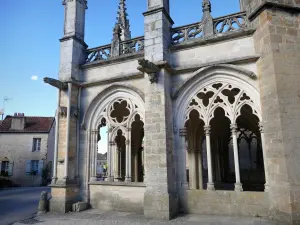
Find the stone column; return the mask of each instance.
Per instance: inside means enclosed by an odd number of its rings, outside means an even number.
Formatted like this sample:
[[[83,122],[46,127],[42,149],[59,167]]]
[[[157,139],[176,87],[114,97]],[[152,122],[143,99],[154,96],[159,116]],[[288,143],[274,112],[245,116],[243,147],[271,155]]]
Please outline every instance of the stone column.
[[[91,163],[91,181],[97,181],[96,171],[97,167],[97,134],[98,136],[97,130],[92,130],[90,134],[91,136],[91,158],[92,156]]]
[[[130,145],[130,141],[128,140],[126,140],[126,176],[125,181],[127,182],[131,182],[131,166],[130,162],[131,154],[130,156],[131,152],[130,149],[131,149]]]
[[[197,179],[196,162],[196,154],[194,150],[193,149],[189,149],[188,153],[189,157],[189,189],[193,190],[196,189],[197,189]]]
[[[113,154],[114,170],[113,175],[114,173],[114,181],[119,181],[119,155],[118,145],[116,144],[115,143],[113,150]]]
[[[265,145],[265,138],[263,126],[261,122],[259,124],[259,128],[261,135],[261,140],[263,156],[264,167],[265,175],[265,192],[268,192],[269,190],[269,178],[268,174],[267,165],[265,149],[266,148]]]
[[[58,106],[57,106],[55,122],[56,122],[55,127],[55,137],[54,152],[53,169],[53,175],[52,179],[51,184],[56,184],[57,178],[57,163],[58,151],[58,147],[59,129],[59,116],[60,94],[60,90],[58,90],[58,97],[57,102],[58,100]]]
[[[207,190],[215,190],[213,179],[212,164],[211,148],[211,144],[210,135],[211,127],[209,126],[205,126],[204,128],[206,136],[206,141],[207,159],[208,173],[208,177]]]
[[[203,180],[202,165],[202,154],[201,149],[197,149],[196,154],[197,158],[198,172],[198,186],[200,190],[203,190]]]
[[[134,179],[134,182],[138,182],[138,150],[136,149],[134,153],[134,177],[135,175]]]
[[[114,164],[113,161],[113,155],[114,147],[115,143],[111,141],[109,142],[108,155],[108,163],[107,161],[108,169],[107,171],[108,175],[108,181],[112,182],[113,180],[114,182],[114,178],[113,174],[114,176],[113,169]]]
[[[239,157],[238,149],[237,136],[237,125],[235,124],[231,124],[232,139],[233,143],[234,158],[235,172],[236,183],[235,184],[235,191],[243,191],[241,182],[240,177]]]
[[[173,129],[172,108],[171,91],[171,78],[165,66],[154,73],[145,74],[145,141],[146,183],[146,191],[144,197],[144,215],[149,218],[165,219],[169,220],[177,214],[178,210],[178,200],[176,184],[173,142],[174,138]],[[144,22],[145,30],[145,59],[153,64],[161,62],[167,63],[170,59],[169,54],[169,46],[171,42],[171,27],[173,22],[169,14],[169,0],[148,0],[148,10],[144,14],[145,18]],[[152,67],[145,66],[151,71]]]

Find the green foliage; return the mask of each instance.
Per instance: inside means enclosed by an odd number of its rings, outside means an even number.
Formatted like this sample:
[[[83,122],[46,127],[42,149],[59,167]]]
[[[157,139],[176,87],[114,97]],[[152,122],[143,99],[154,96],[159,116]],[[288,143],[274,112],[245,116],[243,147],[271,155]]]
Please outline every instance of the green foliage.
[[[8,176],[8,171],[2,171],[0,175],[4,177],[8,177],[9,175]]]

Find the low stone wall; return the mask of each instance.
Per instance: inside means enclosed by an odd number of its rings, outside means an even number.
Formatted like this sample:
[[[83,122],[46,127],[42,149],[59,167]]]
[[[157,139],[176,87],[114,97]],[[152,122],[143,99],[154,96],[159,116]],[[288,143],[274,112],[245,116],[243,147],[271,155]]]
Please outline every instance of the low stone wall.
[[[224,191],[218,191],[196,190],[187,190],[187,197],[188,195],[187,201],[188,213],[203,214],[221,215],[244,216],[253,216],[268,217],[269,213],[269,198],[268,193],[264,192],[246,192]]]
[[[90,201],[91,207],[103,210],[111,210],[131,212],[138,212],[142,213],[144,209],[144,194],[146,189],[143,183],[125,183],[119,182],[121,183],[113,182],[94,182],[90,184]]]

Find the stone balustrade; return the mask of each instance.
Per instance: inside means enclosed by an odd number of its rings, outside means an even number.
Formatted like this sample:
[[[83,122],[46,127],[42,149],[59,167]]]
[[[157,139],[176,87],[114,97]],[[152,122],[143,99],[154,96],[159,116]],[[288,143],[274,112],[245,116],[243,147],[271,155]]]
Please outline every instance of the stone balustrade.
[[[213,35],[225,34],[226,33],[240,31],[245,29],[250,28],[246,13],[247,12],[240,12],[238,13],[237,13],[213,19]],[[179,27],[172,29],[172,44],[175,45],[175,44],[184,43],[197,38],[203,38],[209,36],[205,34],[204,29],[209,23],[205,23],[202,21],[199,22]]]
[[[120,42],[120,50],[118,56],[128,55],[138,53],[142,53],[144,50],[144,37],[142,36],[140,37],[134,38],[129,40]],[[87,50],[87,56],[86,63],[90,63],[100,61],[107,60],[113,58],[112,53],[111,55],[112,48],[112,44],[107,44],[109,45],[106,45],[90,49]]]

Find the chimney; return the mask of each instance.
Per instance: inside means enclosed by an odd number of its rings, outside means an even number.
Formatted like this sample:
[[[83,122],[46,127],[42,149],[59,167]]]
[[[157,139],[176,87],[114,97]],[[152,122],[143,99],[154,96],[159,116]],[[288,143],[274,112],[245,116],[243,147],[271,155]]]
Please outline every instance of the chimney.
[[[14,117],[13,115],[11,125],[11,130],[24,130],[25,126],[25,118],[24,113],[14,113]]]

